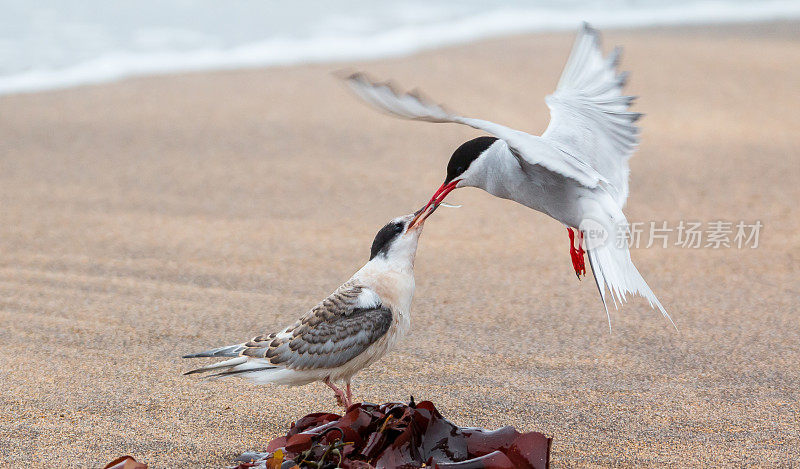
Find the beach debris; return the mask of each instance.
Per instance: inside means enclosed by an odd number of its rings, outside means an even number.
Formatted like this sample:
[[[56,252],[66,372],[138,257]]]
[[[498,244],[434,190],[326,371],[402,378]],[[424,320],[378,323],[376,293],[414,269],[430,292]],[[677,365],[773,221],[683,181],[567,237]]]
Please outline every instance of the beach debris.
[[[380,405],[360,403],[354,404],[342,415],[327,413],[312,413],[293,423],[288,433],[269,442],[265,453],[246,453],[239,457],[235,469],[353,469],[430,467],[444,469],[546,469],[549,465],[549,454],[552,439],[538,432],[521,433],[509,426],[493,431],[478,428],[458,427],[443,417],[429,400],[415,404],[412,396],[410,404],[390,403]]]
[[[127,455],[118,458],[111,462],[106,465],[103,469],[147,469],[148,465],[136,461],[133,457]]]

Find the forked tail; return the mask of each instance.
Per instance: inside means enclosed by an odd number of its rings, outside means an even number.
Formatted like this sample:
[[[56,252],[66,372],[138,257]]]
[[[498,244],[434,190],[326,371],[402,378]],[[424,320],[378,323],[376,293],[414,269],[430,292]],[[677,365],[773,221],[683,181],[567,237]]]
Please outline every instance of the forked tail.
[[[611,322],[606,300],[606,288],[616,308],[625,302],[628,294],[637,294],[647,299],[651,307],[657,308],[672,324],[677,329],[672,319],[632,262],[628,245],[628,222],[620,207],[608,193],[595,192],[589,197],[583,197],[579,199],[583,217],[579,228],[582,233],[592,272],[606,311],[610,329]]]
[[[275,370],[278,368],[265,359],[247,357],[242,355],[242,352],[245,348],[245,344],[237,344],[213,349],[198,353],[185,355],[181,358],[196,358],[209,357],[218,358],[223,357],[228,359],[220,362],[214,363],[189,371],[183,374],[188,375],[213,371],[218,371],[217,373],[204,376],[208,379],[213,379],[237,375],[243,375],[270,370]],[[264,378],[263,381],[269,381]]]
[[[627,244],[615,239],[608,238],[604,243],[599,243],[595,246],[589,245],[587,251],[589,261],[595,281],[603,302],[608,319],[609,329],[611,329],[611,322],[606,301],[606,288],[610,292],[610,296],[616,308],[626,301],[626,295],[633,295],[638,294],[647,299],[651,307],[658,308],[665,318],[677,329],[672,319],[632,262]]]

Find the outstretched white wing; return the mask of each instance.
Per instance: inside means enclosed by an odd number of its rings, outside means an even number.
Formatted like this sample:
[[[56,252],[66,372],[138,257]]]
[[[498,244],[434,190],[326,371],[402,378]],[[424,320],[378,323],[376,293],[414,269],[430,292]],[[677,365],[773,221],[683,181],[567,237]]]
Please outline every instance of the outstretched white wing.
[[[613,195],[619,206],[623,207],[628,195],[628,160],[638,144],[639,129],[634,123],[642,114],[627,111],[635,97],[622,95],[622,90],[627,77],[626,73],[617,73],[616,68],[621,48],[616,48],[605,59],[602,54],[599,32],[585,23],[578,35],[555,92],[545,98],[551,113],[551,122],[542,137],[551,142],[553,146],[590,166],[608,180],[613,189]]]
[[[585,186],[593,188],[602,182],[606,182],[605,178],[582,160],[556,148],[541,138],[488,121],[460,116],[450,113],[440,106],[426,100],[416,93],[404,93],[396,91],[390,84],[373,82],[361,72],[347,77],[347,82],[356,94],[367,102],[384,111],[401,118],[439,123],[460,123],[487,132],[506,142],[512,152],[525,170],[530,170],[532,166],[540,166],[574,180]]]

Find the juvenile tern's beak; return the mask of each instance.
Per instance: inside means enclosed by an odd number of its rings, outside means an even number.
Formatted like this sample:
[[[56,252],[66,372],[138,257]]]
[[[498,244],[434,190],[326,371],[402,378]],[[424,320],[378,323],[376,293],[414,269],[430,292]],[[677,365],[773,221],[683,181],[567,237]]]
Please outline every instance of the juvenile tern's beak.
[[[424,222],[438,207],[438,205],[425,204],[422,208],[415,212],[414,217],[411,222],[410,222],[406,231],[410,231],[416,226],[422,226]]]

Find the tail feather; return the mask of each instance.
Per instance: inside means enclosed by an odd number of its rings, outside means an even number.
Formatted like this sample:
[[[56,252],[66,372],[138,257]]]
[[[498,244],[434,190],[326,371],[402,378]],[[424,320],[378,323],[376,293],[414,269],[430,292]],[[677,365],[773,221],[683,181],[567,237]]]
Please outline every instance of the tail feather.
[[[631,260],[627,246],[619,246],[615,244],[615,240],[610,239],[602,245],[590,247],[587,251],[591,268],[607,314],[610,330],[611,328],[611,321],[606,302],[606,287],[616,308],[625,303],[627,294],[637,294],[647,299],[652,308],[657,308],[662,314],[677,329],[676,325],[661,303],[641,275]]]
[[[207,365],[184,373],[184,375],[189,375],[193,374],[206,372],[214,370],[229,368],[239,365],[245,364],[248,360],[247,357],[236,357],[231,359]]]
[[[600,294],[601,298],[607,317],[609,329],[610,333],[612,331],[611,318],[608,309],[605,296],[605,281],[601,270],[595,268],[593,262],[593,256],[588,252],[589,263],[592,270],[596,285]]]
[[[207,376],[208,379],[216,379],[229,376],[247,373],[263,371],[268,370],[276,369],[279,367],[273,366],[259,366],[256,364],[245,363],[245,364],[234,367],[230,370],[214,374]]]
[[[215,357],[238,357],[242,351],[246,348],[245,344],[237,344],[235,345],[225,346],[197,353],[184,355],[182,358],[192,358]]]

